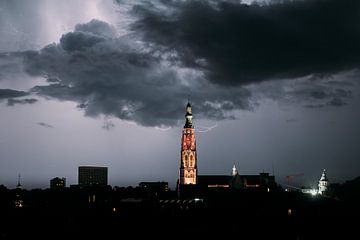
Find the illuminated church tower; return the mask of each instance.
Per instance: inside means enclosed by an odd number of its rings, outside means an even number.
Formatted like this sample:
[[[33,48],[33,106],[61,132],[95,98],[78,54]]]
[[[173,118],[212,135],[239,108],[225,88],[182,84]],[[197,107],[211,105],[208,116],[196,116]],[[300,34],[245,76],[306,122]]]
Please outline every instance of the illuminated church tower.
[[[179,180],[179,185],[197,184],[197,162],[196,147],[195,134],[195,130],[192,123],[192,109],[189,101],[186,108],[186,115],[185,113],[186,121],[183,130],[182,136],[181,147],[181,157],[180,161]]]
[[[329,185],[329,183],[328,178],[327,178],[325,169],[324,169],[320,179],[319,181],[318,188],[319,186],[318,190],[319,194],[324,194],[326,192]]]

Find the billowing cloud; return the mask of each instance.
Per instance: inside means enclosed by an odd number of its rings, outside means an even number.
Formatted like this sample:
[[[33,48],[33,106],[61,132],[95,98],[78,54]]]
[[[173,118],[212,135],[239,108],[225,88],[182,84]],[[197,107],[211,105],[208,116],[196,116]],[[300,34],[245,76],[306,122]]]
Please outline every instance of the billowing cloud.
[[[22,56],[20,56],[17,54],[1,53],[0,51],[0,81],[2,81],[7,78],[13,78],[21,72],[22,72],[22,65],[20,64],[22,60]]]
[[[105,115],[132,121],[145,126],[170,126],[176,124],[178,120],[183,118],[184,107],[188,97],[194,103],[194,107],[198,117],[204,117],[212,119],[219,119],[232,118],[233,112],[240,109],[251,109],[250,92],[243,88],[239,87],[231,89],[218,87],[208,82],[204,77],[202,72],[193,69],[181,67],[170,61],[173,57],[170,53],[161,54],[139,42],[131,35],[116,37],[113,27],[104,22],[94,20],[86,24],[77,25],[74,32],[67,33],[62,36],[59,44],[51,44],[38,51],[29,51],[24,53],[25,70],[31,75],[48,77],[50,85],[37,86],[32,89],[33,93],[62,100],[69,100],[79,102],[79,108],[84,109],[86,115],[91,116]]]
[[[38,100],[33,98],[25,99],[16,99],[10,98],[9,100],[8,98],[7,105],[9,106],[13,106],[17,104],[22,104],[20,105],[27,104],[32,104],[37,102]]]
[[[156,45],[161,48],[177,52],[183,66],[199,69],[205,73],[208,79],[219,85],[238,85],[257,82],[270,79],[284,79],[301,77],[312,74],[328,74],[359,67],[360,61],[360,33],[358,23],[360,19],[360,2],[356,0],[306,0],[302,1],[272,1],[278,3],[245,5],[238,1],[162,1],[164,8],[146,5],[137,5],[132,12],[141,18],[132,25],[132,30],[143,33],[143,40]]]
[[[99,43],[104,41],[109,38],[115,37],[116,33],[115,28],[108,24],[104,22],[97,20],[93,19],[92,21],[86,24],[80,24],[76,25],[74,32],[67,33],[60,38],[60,43],[63,49],[70,52],[78,50],[85,50]]]
[[[294,105],[302,106],[306,108],[311,108],[315,109],[322,108],[340,107],[348,104],[359,91],[359,85],[357,84],[358,72],[356,71],[351,71],[349,72],[344,72],[324,77],[318,77],[311,75],[303,78],[293,79],[290,81],[289,79],[272,81],[266,81],[261,83],[253,84],[248,87],[253,95],[253,99],[260,101],[263,99],[272,99],[278,102]]]
[[[93,0],[89,1],[77,0],[65,0],[61,1],[45,0],[28,1],[18,0],[0,0],[0,52],[5,51],[20,51],[32,49],[40,49],[46,44],[57,41],[60,35],[65,32],[71,31],[76,24],[83,22],[87,22],[94,18],[101,19],[110,22],[115,22],[119,14],[113,1],[103,0]]]
[[[357,43],[360,37],[360,33],[354,24],[359,18],[359,3],[353,0],[315,0],[313,1],[287,1],[275,4],[260,4],[248,5],[233,1],[160,1],[156,4],[146,1],[130,4],[131,14],[133,21],[127,34],[118,34],[115,27],[103,21],[95,20],[75,26],[74,31],[63,34],[57,43],[50,44],[41,49],[19,53],[7,53],[5,58],[18,60],[20,54],[23,58],[23,67],[29,75],[47,78],[48,85],[35,86],[31,89],[31,93],[60,100],[75,101],[88,117],[102,115],[135,122],[144,126],[172,126],[182,119],[186,99],[190,98],[197,117],[215,120],[234,119],[238,110],[255,108],[258,99],[254,95],[297,102],[308,108],[335,107],[346,105],[352,94],[351,86],[339,86],[339,79],[328,81],[335,74],[341,71],[357,68],[360,61],[360,50]],[[273,79],[279,81],[278,86],[266,89],[258,84]],[[16,68],[16,64],[2,63],[0,54],[0,65],[9,72]],[[304,77],[299,84],[280,83],[279,78],[287,82]]]
[[[0,100],[4,99],[20,97],[26,96],[30,93],[28,93],[24,91],[20,91],[9,89],[0,89]]]
[[[111,121],[107,119],[105,119],[102,127],[103,129],[109,131],[115,127],[115,124]]]
[[[315,83],[309,84],[309,81],[305,81],[298,85],[294,90],[290,90],[288,94],[298,101],[306,102],[303,107],[310,108],[322,108],[328,106],[332,106],[337,107],[342,106],[347,104],[345,100],[352,98],[352,90],[348,88],[341,87],[336,87],[323,81],[319,81]]]

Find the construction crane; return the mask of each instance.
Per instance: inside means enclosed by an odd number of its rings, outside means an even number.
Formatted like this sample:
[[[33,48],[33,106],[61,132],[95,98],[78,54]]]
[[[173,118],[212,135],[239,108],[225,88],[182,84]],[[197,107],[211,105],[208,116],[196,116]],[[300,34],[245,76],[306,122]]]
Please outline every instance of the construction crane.
[[[287,182],[287,186],[289,187],[288,189],[290,192],[290,187],[292,187],[291,185],[292,181],[295,177],[302,176],[304,176],[304,173],[298,173],[294,174],[288,175],[285,177]]]

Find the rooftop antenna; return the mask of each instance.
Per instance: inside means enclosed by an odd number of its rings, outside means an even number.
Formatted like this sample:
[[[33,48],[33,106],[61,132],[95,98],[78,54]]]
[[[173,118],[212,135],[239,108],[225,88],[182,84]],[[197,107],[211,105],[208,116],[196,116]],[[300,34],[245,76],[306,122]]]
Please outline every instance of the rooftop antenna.
[[[190,95],[188,94],[187,98],[187,102],[190,103]]]
[[[272,159],[272,175],[275,176],[274,167],[274,161]]]

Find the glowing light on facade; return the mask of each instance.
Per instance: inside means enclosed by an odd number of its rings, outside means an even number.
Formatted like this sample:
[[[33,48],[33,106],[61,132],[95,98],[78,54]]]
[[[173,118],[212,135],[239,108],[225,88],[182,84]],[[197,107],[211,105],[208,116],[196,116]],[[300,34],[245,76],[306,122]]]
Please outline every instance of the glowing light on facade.
[[[196,149],[195,130],[192,123],[192,109],[190,103],[188,103],[186,109],[186,113],[185,115],[186,121],[183,129],[181,145],[181,157],[180,161],[179,180],[179,184],[184,185],[193,184],[197,184],[197,158]]]
[[[318,194],[318,191],[316,189],[312,189],[310,192],[312,196],[314,196]]]
[[[292,215],[292,209],[288,209],[287,213],[289,217],[290,216]]]

